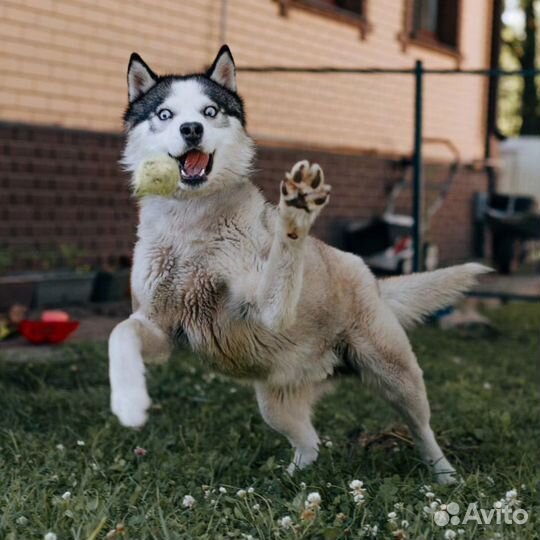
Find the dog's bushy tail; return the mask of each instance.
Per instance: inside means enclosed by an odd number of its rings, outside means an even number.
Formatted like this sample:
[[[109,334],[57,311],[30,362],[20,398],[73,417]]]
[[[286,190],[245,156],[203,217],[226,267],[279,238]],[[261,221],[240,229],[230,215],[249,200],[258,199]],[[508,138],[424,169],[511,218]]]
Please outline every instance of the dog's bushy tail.
[[[409,328],[422,321],[424,317],[455,302],[469,289],[475,284],[478,275],[492,271],[489,267],[475,263],[468,263],[438,270],[379,280],[381,296],[397,317],[402,326]]]

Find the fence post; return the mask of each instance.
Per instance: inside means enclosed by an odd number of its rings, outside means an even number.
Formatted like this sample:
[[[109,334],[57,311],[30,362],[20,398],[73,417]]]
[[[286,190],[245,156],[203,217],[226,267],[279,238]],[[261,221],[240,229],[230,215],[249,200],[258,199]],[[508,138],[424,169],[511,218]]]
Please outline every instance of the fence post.
[[[415,82],[414,141],[413,170],[413,267],[414,272],[422,271],[423,247],[422,230],[423,208],[423,178],[422,145],[423,81],[424,70],[422,61],[417,60],[415,66]]]

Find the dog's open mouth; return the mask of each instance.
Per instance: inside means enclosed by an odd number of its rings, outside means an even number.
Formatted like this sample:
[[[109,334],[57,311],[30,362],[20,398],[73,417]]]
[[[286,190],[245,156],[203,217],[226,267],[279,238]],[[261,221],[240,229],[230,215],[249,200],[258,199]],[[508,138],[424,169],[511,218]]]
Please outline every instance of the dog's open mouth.
[[[212,169],[213,163],[213,153],[209,154],[195,149],[193,149],[180,156],[175,158],[179,163],[180,170],[183,183],[190,186],[196,186],[205,182]]]

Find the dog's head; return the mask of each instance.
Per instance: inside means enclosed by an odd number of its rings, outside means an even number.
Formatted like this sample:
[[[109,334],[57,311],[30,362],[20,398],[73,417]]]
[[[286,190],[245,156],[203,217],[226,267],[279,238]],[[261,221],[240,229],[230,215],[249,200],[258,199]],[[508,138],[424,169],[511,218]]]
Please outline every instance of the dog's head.
[[[205,74],[157,76],[137,53],[132,54],[128,68],[128,90],[129,104],[124,116],[127,139],[122,162],[128,171],[134,172],[142,161],[159,155],[167,154],[177,160],[181,175],[178,193],[202,194],[216,191],[229,185],[245,181],[251,167],[254,155],[254,144],[245,129],[245,114],[242,100],[237,93],[235,64],[228,46],[223,46],[209,70]]]

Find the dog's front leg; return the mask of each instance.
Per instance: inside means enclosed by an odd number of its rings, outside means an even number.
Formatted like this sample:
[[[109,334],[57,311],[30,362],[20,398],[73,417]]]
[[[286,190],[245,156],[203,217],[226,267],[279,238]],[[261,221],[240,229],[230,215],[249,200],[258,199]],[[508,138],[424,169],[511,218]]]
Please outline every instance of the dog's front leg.
[[[279,211],[270,252],[258,290],[258,303],[262,324],[275,331],[284,330],[294,322],[303,279],[303,252],[307,236],[314,221],[329,199],[330,186],[324,183],[323,170],[316,164],[311,165],[306,161],[300,161],[288,172],[280,187]]]
[[[143,426],[147,419],[147,411],[151,403],[146,387],[145,372],[143,356],[151,355],[154,361],[162,361],[168,357],[170,350],[169,342],[164,333],[147,319],[134,313],[130,318],[118,324],[113,330],[109,339],[109,373],[111,388],[111,409],[118,418],[121,424],[128,427],[138,428]]]

